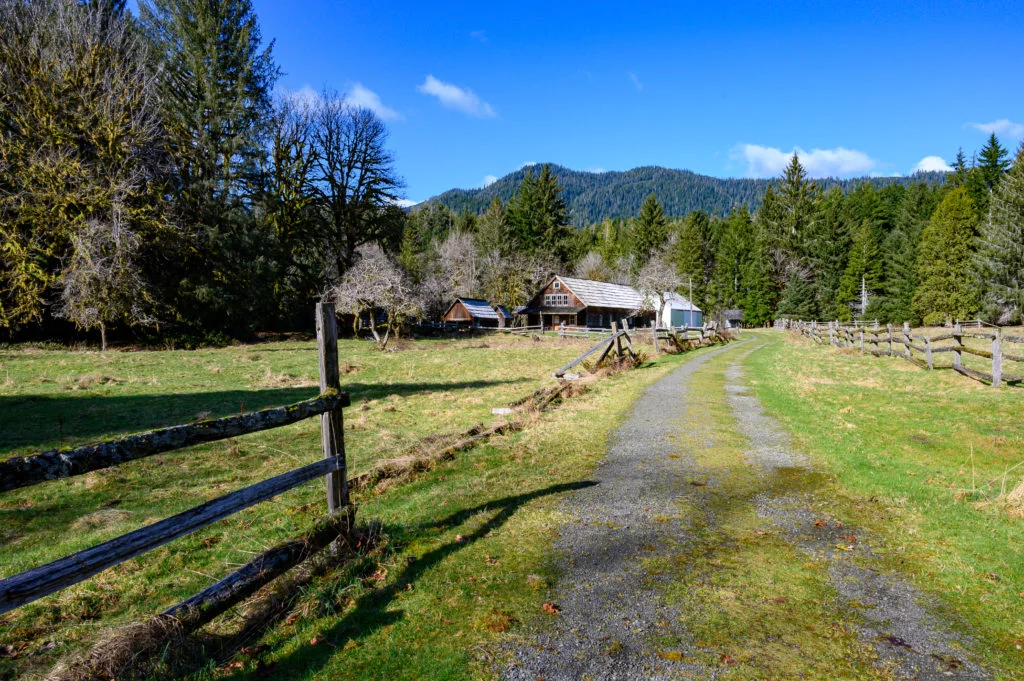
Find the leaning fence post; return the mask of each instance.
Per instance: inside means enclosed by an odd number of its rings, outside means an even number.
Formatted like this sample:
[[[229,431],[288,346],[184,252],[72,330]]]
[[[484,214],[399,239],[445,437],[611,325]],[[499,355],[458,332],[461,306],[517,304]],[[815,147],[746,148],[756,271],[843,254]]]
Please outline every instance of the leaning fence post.
[[[654,350],[656,357],[659,353],[659,346],[657,332],[657,320],[652,320],[651,325],[652,340],[653,342]]]
[[[958,321],[954,326],[953,335],[954,344],[953,357],[953,367],[962,367],[962,353],[961,348],[963,344],[962,339],[962,331]]]
[[[328,511],[333,513],[348,506],[348,493],[346,476],[343,419],[342,409],[338,407],[321,415],[321,424],[322,446],[325,458],[333,458],[339,460],[340,465],[338,470],[327,474],[326,482]],[[316,309],[316,322],[320,387],[321,393],[332,391],[340,393],[340,387],[335,307],[333,303],[318,303]]]
[[[1002,365],[1001,340],[1000,328],[995,328],[992,344],[992,387],[999,387],[1001,383]]]
[[[931,338],[925,335],[926,362],[929,370],[934,370],[932,355]]]

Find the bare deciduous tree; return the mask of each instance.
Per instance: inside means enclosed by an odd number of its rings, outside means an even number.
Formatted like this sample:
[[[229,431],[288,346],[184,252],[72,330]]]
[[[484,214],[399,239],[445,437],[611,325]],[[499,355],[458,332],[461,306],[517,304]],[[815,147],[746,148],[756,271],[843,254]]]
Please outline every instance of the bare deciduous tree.
[[[72,237],[73,253],[60,278],[60,298],[55,314],[71,321],[84,330],[99,328],[101,336],[101,351],[107,350],[106,330],[109,324],[120,323],[131,325],[147,325],[156,322],[146,311],[150,302],[148,292],[137,265],[136,259],[140,241],[139,237],[117,221],[109,224],[90,221]]]
[[[667,262],[663,254],[657,254],[649,259],[637,276],[636,287],[644,297],[644,310],[650,311],[657,300],[658,308],[654,310],[656,317],[656,322],[660,327],[663,323],[662,317],[666,299],[666,293],[674,291],[681,285],[681,281],[674,268]]]
[[[591,251],[581,258],[576,265],[574,272],[575,276],[584,279],[607,282],[611,280],[612,274],[610,270],[599,253],[595,251]]]
[[[364,246],[358,253],[359,259],[345,274],[340,283],[329,291],[327,296],[338,304],[339,311],[355,315],[357,329],[360,316],[365,312],[370,315],[370,329],[379,350],[385,350],[393,332],[397,335],[399,327],[421,313],[422,305],[413,282],[397,263],[377,246]],[[379,328],[384,325],[384,334],[380,335]],[[378,313],[382,314],[384,320],[378,320]]]
[[[452,231],[438,249],[439,263],[445,279],[449,298],[460,297],[474,297],[480,295],[480,264],[478,260],[477,247],[472,234],[460,231]]]

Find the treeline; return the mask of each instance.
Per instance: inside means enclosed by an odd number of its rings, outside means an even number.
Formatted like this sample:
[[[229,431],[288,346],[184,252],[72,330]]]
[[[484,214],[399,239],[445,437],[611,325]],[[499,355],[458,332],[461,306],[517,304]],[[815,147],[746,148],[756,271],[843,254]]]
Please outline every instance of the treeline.
[[[397,251],[404,231],[405,213],[395,206],[402,184],[386,145],[387,129],[371,111],[351,107],[337,94],[327,93],[312,103],[274,95],[279,70],[248,0],[140,0],[137,18],[125,11],[125,0],[0,0],[0,332],[9,338],[63,335],[71,326],[91,330],[138,328],[141,338],[244,336],[256,329],[310,328],[312,301],[338,283],[367,243]]]
[[[733,208],[744,206],[753,211],[759,207],[770,180],[717,178],[686,171],[653,166],[635,168],[624,172],[612,171],[598,173],[577,171],[551,164],[551,169],[562,185],[572,224],[582,226],[608,218],[633,218],[637,216],[644,201],[650,194],[655,194],[668,214],[680,216],[696,211],[722,216],[727,215]],[[527,172],[536,170],[526,167],[507,175],[484,188],[451,190],[429,200],[430,204],[440,204],[457,214],[464,212],[482,213],[495,197],[508,202]],[[846,192],[867,181],[877,189],[893,184],[910,185],[918,182],[941,183],[943,173],[927,172],[908,177],[865,178],[844,180],[829,178],[820,182],[823,191],[837,186]]]
[[[838,183],[827,188],[809,179],[796,156],[782,177],[768,184],[756,213],[739,206],[722,217],[696,210],[681,218],[668,218],[659,197],[649,193],[635,219],[608,218],[577,229],[568,229],[567,201],[550,166],[543,166],[538,177],[528,168],[507,204],[495,196],[482,216],[467,210],[457,215],[439,203],[426,204],[410,216],[401,257],[414,270],[418,263],[436,262],[451,295],[474,295],[510,305],[525,302],[529,295],[495,274],[509,258],[548,256],[547,271],[634,285],[651,293],[677,289],[710,314],[740,308],[749,324],[765,324],[779,317],[807,319],[877,319],[881,322],[941,323],[980,316],[1001,324],[1020,322],[1024,294],[1024,145],[1013,163],[994,134],[969,163],[961,150],[943,184],[919,179],[908,184],[891,183],[879,188],[870,181],[855,183],[846,192]]]

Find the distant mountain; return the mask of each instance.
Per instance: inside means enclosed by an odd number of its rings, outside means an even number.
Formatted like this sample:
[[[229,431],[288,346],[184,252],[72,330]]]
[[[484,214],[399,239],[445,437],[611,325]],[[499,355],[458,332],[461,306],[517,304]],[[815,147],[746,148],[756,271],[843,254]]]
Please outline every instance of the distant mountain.
[[[733,207],[746,206],[753,211],[759,206],[766,188],[771,180],[745,179],[722,179],[686,171],[653,166],[638,167],[625,172],[613,171],[597,173],[573,170],[551,163],[552,171],[564,188],[564,196],[570,209],[574,225],[584,225],[608,218],[637,216],[644,199],[653,192],[663,204],[669,216],[683,216],[694,210],[702,210],[712,214],[727,214]],[[458,214],[466,210],[481,214],[496,195],[506,202],[513,196],[528,168],[522,168],[483,188],[475,189],[451,189],[423,203],[440,203]],[[837,184],[847,191],[860,182],[868,181],[878,187],[896,183],[905,185],[917,182],[942,183],[944,172],[917,173],[910,177],[860,178],[843,180],[829,179],[818,181],[827,188]],[[538,165],[531,168],[535,175],[540,171]]]

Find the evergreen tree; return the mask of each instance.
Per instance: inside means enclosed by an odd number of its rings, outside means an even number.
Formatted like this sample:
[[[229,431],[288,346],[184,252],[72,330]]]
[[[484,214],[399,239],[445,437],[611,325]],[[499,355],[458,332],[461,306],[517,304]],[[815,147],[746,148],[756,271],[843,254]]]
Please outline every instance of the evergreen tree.
[[[979,153],[977,169],[987,190],[991,192],[998,186],[1001,179],[1010,166],[1007,150],[1001,144],[993,132]]]
[[[778,316],[786,318],[800,320],[812,320],[817,318],[816,302],[813,291],[798,271],[793,270],[787,282],[784,295],[778,307]]]
[[[978,271],[985,290],[984,301],[985,311],[992,319],[1001,324],[1019,323],[1024,305],[1024,142],[1018,150],[1012,166],[992,194],[989,213],[980,230],[976,260]]]
[[[732,211],[724,224],[715,252],[715,264],[708,298],[711,302],[710,308],[715,310],[742,309],[746,307],[752,283],[750,273],[754,261],[758,255],[755,240],[754,227],[748,211],[744,207]]]
[[[510,248],[507,219],[505,206],[499,197],[494,197],[486,211],[479,219],[476,237],[478,248],[483,254],[492,253],[503,254],[509,252]]]
[[[951,166],[954,170],[946,176],[945,185],[951,189],[959,188],[965,185],[971,169],[968,165],[965,155],[962,148],[958,148],[957,154]]]
[[[937,189],[924,183],[918,183],[908,188],[894,229],[883,241],[884,279],[884,295],[872,299],[866,314],[885,323],[920,323],[920,318],[913,310],[912,304],[917,282],[918,248],[923,230],[936,206],[940,195]]]
[[[865,289],[869,296],[879,290],[883,271],[881,253],[877,231],[871,220],[863,220],[860,225],[854,232],[847,266],[840,281],[838,297],[841,306],[838,311],[840,320],[847,321],[851,318],[851,309],[856,309],[861,317],[867,309],[861,309],[861,298]]]
[[[978,311],[978,302],[972,274],[972,248],[977,229],[976,215],[970,197],[964,188],[958,188],[949,192],[938,206],[924,230],[919,251],[917,271],[919,283],[913,299],[913,310],[928,324],[939,324],[956,319],[966,319]]]
[[[676,239],[671,248],[670,258],[675,266],[678,275],[688,293],[692,290],[694,304],[701,309],[708,310],[711,302],[708,295],[708,288],[713,271],[714,257],[711,247],[711,238],[710,219],[706,213],[696,211],[689,214],[680,224]]]
[[[513,199],[508,202],[507,215],[511,233],[518,247],[525,253],[529,255],[539,252],[550,254],[564,261],[568,252],[568,240],[572,233],[569,222],[567,205],[561,195],[562,188],[551,171],[549,164],[542,166],[540,175],[535,178],[529,168]]]
[[[653,254],[663,248],[668,235],[668,222],[665,217],[663,207],[658,201],[655,194],[651,193],[645,200],[641,207],[640,214],[633,224],[631,237],[634,260],[634,266],[639,270]]]
[[[813,287],[818,309],[824,319],[836,319],[842,316],[846,306],[842,304],[839,294],[841,280],[847,268],[851,242],[852,208],[839,187],[833,187],[825,193],[821,201],[819,219],[811,231],[807,244],[807,258],[811,267],[816,274]]]

